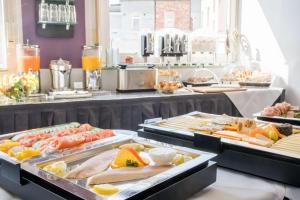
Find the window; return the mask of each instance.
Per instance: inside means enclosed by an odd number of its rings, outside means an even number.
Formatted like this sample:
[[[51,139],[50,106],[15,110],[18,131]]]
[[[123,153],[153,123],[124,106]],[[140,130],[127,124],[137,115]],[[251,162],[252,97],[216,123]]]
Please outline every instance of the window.
[[[3,70],[7,68],[7,54],[6,49],[7,45],[6,44],[5,29],[4,12],[4,0],[0,0],[0,70]]]
[[[153,0],[110,0],[110,35],[112,47],[119,48],[121,53],[135,53],[139,52],[140,46],[140,36],[141,32],[154,31],[154,11],[155,1]]]
[[[282,78],[283,82],[288,84],[288,64],[285,56],[278,42],[278,38],[274,34],[274,30],[272,30],[272,21],[268,21],[272,18],[266,13],[264,13],[264,8],[261,4],[259,0],[242,0],[241,13],[241,34],[246,37],[247,41],[248,48],[244,48],[245,45],[242,46],[240,54],[240,62],[247,66],[251,66],[252,62],[260,64],[258,65],[253,65],[256,67],[260,67],[264,71],[271,72],[275,75]]]
[[[217,37],[222,36],[225,42],[226,33],[229,28],[229,19],[230,2],[233,0],[109,0],[110,20],[110,30],[111,46],[114,48],[119,48],[121,54],[134,54],[139,55],[140,51],[140,38],[142,33],[151,32],[158,33],[167,29],[182,31],[188,34],[196,33]]]

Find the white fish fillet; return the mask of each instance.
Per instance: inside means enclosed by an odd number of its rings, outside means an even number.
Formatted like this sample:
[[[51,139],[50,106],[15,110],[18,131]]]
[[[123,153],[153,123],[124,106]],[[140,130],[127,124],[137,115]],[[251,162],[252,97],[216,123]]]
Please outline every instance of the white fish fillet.
[[[80,179],[87,178],[100,173],[108,168],[112,160],[116,155],[118,151],[117,149],[113,149],[111,150],[105,151],[98,155],[89,159],[81,164],[81,165],[67,173],[64,178],[71,179]]]
[[[141,179],[147,178],[158,174],[167,170],[171,168],[173,166],[145,166],[147,167],[128,168],[124,168],[109,170],[100,173],[89,178],[87,182],[88,185],[102,184],[107,183],[113,183],[132,180]]]

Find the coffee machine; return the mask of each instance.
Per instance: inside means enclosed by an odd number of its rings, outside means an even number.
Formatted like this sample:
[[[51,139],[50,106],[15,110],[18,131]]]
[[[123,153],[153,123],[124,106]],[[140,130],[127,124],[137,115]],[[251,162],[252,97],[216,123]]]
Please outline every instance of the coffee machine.
[[[102,47],[97,45],[90,46],[86,45],[82,47],[82,66],[84,77],[83,77],[85,89],[91,91],[97,91],[101,89],[101,79],[102,59]]]
[[[154,54],[154,37],[152,33],[147,33],[146,35],[142,35],[141,38],[141,55],[142,55],[144,59],[144,63],[147,63],[147,59],[149,56]]]
[[[180,58],[183,56],[188,54],[188,39],[187,35],[183,34],[184,35],[176,34],[178,33],[172,35],[168,33],[159,37],[159,53],[161,57],[162,63],[164,63],[165,56],[166,57],[176,57],[176,61],[177,63],[180,62]]]

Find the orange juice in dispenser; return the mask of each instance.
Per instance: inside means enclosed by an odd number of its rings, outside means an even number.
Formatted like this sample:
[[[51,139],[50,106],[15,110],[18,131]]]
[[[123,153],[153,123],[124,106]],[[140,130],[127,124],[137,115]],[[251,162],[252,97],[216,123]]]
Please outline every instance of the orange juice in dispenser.
[[[102,47],[100,46],[95,45],[93,46],[83,46],[82,55],[82,68],[84,72],[84,81],[85,89],[90,90],[100,90],[101,86],[101,79],[102,59]]]

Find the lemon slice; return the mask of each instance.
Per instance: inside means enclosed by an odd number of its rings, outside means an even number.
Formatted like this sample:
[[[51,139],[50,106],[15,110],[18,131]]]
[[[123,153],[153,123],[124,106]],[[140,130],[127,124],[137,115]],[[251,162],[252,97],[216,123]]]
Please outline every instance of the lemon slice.
[[[93,189],[93,193],[94,192],[101,195],[112,195],[120,191],[119,190],[117,187],[116,187],[110,184],[100,184],[102,185],[97,185],[93,186],[92,191]]]
[[[60,162],[53,163],[44,167],[43,169],[46,171],[47,171],[57,176],[62,177],[65,175],[67,168],[67,164],[63,161],[58,161]]]
[[[172,161],[173,164],[178,165],[179,165],[185,162],[185,159],[183,155],[181,154],[176,154],[176,155]]]

